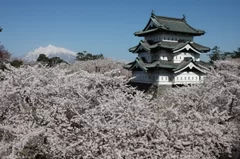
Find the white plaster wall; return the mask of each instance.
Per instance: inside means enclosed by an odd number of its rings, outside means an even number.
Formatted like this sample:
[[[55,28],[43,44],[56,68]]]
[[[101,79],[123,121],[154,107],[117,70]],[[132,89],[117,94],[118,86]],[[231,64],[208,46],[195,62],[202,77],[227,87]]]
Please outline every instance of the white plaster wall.
[[[191,72],[184,72],[173,75],[172,73],[164,70],[160,70],[160,71],[151,72],[137,71],[133,71],[133,77],[136,77],[131,81],[141,83],[146,83],[151,84],[155,83],[159,85],[163,85],[182,84],[194,84],[203,82],[205,75],[201,73]]]
[[[172,73],[170,72],[168,72],[164,70],[160,70],[159,73],[159,77],[158,84],[161,85],[171,85],[172,83]]]
[[[190,57],[194,59],[192,60],[200,61],[200,55],[196,53],[182,52],[178,53],[175,53],[173,58],[173,62],[175,63],[179,63],[183,61],[182,60],[186,57]]]
[[[146,40],[151,40],[155,42],[164,40],[167,41],[171,41],[186,40],[193,41],[193,39],[194,37],[190,35],[178,34],[170,34],[158,33],[158,34],[146,36],[145,37]]]
[[[185,57],[190,57],[197,61],[200,61],[200,55],[196,53],[183,52],[177,53],[168,52],[165,50],[161,50],[156,53],[152,53],[151,56],[151,60],[166,60],[171,61],[172,59],[174,63],[179,63],[183,61]]]
[[[183,73],[175,74],[174,77],[173,83],[176,84],[190,84],[199,83],[203,82],[203,80],[205,76],[205,75],[201,73],[191,72],[181,72]]]

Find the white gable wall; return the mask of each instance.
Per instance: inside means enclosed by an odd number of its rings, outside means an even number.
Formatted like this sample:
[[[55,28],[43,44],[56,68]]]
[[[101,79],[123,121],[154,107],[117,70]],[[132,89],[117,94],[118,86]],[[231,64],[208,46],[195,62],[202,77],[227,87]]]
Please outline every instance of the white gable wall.
[[[190,57],[194,59],[192,60],[200,61],[200,55],[196,53],[182,52],[178,53],[175,53],[173,58],[173,62],[175,63],[179,63],[183,61],[182,60],[186,57]]]

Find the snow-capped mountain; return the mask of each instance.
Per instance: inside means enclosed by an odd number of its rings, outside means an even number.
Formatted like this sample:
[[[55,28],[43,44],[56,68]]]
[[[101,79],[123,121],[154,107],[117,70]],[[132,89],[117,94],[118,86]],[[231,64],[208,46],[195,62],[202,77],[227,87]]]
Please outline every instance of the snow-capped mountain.
[[[42,47],[42,46],[38,48],[33,51],[26,54],[23,59],[29,62],[36,61],[40,54],[45,54],[48,58],[55,57],[59,57],[67,62],[71,62],[75,60],[76,56],[76,53],[72,51],[68,50],[64,48],[58,47],[51,45],[46,46],[48,47]]]

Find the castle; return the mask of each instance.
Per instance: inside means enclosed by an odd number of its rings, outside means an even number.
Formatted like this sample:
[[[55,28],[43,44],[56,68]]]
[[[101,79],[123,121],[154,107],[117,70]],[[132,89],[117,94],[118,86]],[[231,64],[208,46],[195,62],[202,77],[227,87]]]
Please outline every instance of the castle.
[[[144,39],[140,41],[138,45],[133,47],[128,50],[136,55],[137,53],[137,58],[132,62],[124,66],[125,69],[131,70],[134,77],[131,82],[140,83],[162,85],[173,85],[190,84],[201,83],[205,77],[206,73],[210,68],[210,64],[199,60],[202,53],[207,53],[210,49],[210,48],[199,44],[194,42],[194,37],[204,35],[205,31],[194,28],[187,23],[185,16],[182,18],[175,18],[159,16],[155,15],[152,11],[149,21],[143,30],[135,32],[134,35],[140,37],[144,37]]]

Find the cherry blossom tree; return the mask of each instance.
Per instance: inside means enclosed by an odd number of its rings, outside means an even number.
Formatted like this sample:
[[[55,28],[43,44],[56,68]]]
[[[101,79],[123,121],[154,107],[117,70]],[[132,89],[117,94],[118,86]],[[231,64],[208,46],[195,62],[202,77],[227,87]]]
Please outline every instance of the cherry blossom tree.
[[[215,159],[225,156],[238,156],[237,149],[239,145],[239,93],[239,62],[233,61],[218,61],[216,65],[216,69],[210,72],[204,83],[199,85],[171,89],[162,96],[153,100],[151,96],[126,85],[126,76],[113,76],[110,69],[111,65],[100,65],[102,72],[94,71],[94,67],[86,71],[92,64],[77,63],[65,68],[60,67],[47,68],[40,65],[30,66],[22,66],[17,69],[9,66],[12,71],[1,72],[2,77],[0,83],[0,155],[3,159],[22,158],[95,158],[159,158],[170,159],[175,158],[188,159],[197,158]],[[80,65],[87,65],[85,71],[80,69]]]
[[[84,61],[77,61],[68,68],[73,71],[84,70],[90,73],[95,73],[108,74],[112,76],[125,76],[129,78],[131,77],[131,72],[123,68],[124,62],[112,60],[112,59],[105,58],[103,59],[92,60]]]
[[[180,132],[184,130],[182,141],[186,140],[191,148],[189,156],[196,156],[191,158],[198,158],[197,156],[201,156],[204,158],[211,158],[227,155],[231,155],[240,157],[239,153],[240,148],[239,146],[240,140],[239,136],[240,124],[239,126],[240,118],[240,77],[240,64],[238,60],[228,60],[224,61],[219,61],[215,63],[215,70],[209,73],[203,84],[189,87],[184,87],[171,90],[164,98],[165,102],[162,105],[168,105],[172,113],[175,118],[168,120],[171,131],[176,130],[175,133]]]

